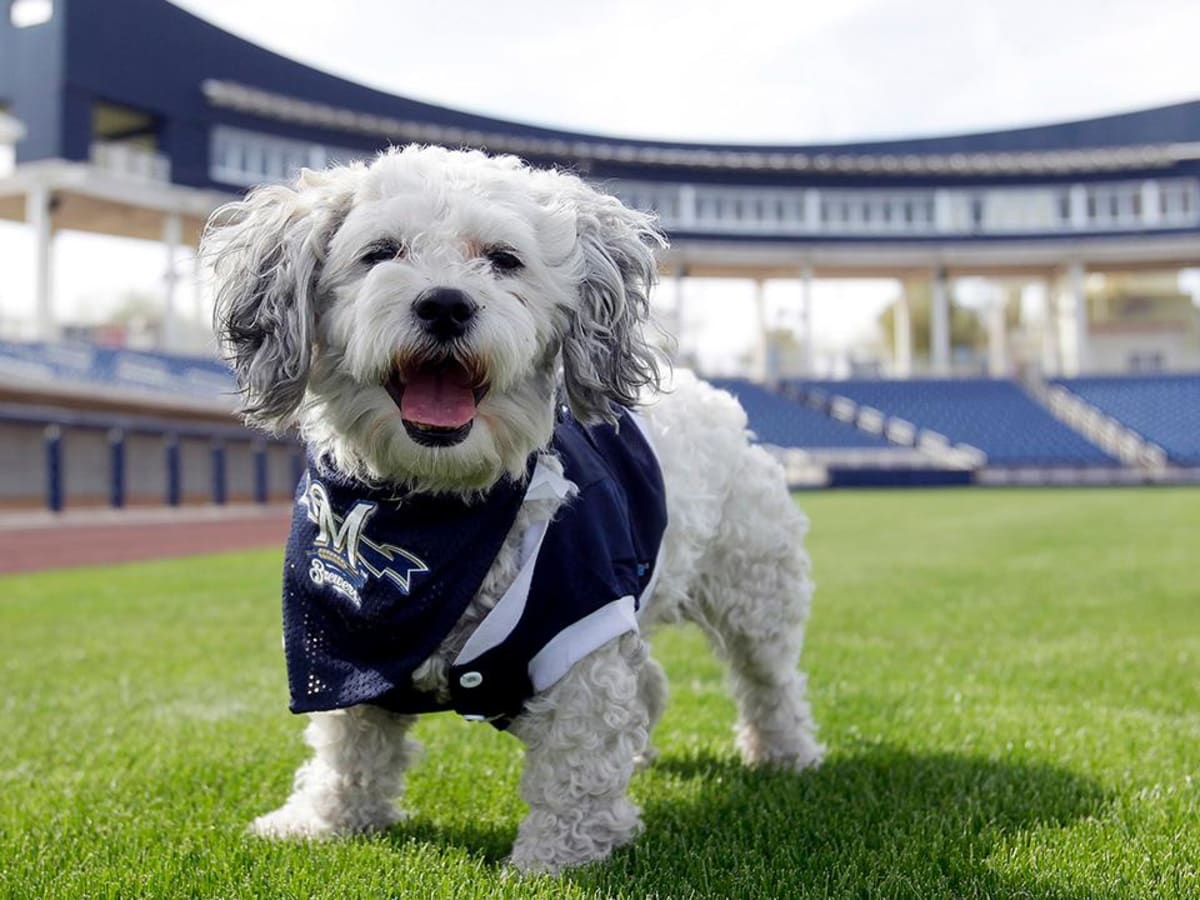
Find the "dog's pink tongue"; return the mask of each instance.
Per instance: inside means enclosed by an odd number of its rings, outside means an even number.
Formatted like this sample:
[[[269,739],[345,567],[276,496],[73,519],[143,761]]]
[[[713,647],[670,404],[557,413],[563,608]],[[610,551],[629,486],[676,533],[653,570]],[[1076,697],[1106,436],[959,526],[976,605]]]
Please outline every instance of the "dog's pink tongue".
[[[449,428],[461,427],[473,419],[476,412],[474,394],[466,372],[460,368],[453,367],[441,369],[424,369],[409,378],[405,386],[400,409],[404,419],[419,424]]]

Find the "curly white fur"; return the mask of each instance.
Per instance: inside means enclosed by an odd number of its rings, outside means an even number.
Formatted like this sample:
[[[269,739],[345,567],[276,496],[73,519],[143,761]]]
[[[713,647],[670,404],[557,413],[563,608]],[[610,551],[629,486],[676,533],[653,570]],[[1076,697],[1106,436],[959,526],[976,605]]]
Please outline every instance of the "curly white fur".
[[[584,422],[608,417],[611,403],[640,403],[664,472],[669,520],[654,594],[644,608],[642,635],[626,634],[587,656],[556,684],[530,700],[510,729],[528,748],[520,792],[530,808],[513,849],[512,864],[520,870],[549,872],[602,859],[641,831],[640,811],[626,797],[632,773],[654,757],[647,740],[667,701],[666,677],[648,655],[645,628],[682,619],[700,624],[727,665],[739,712],[736,743],[746,763],[803,770],[822,756],[798,663],[811,589],[808,560],[801,547],[807,522],[788,496],[780,466],[748,441],[745,415],[734,399],[682,372],[662,386],[654,354],[642,334],[658,236],[651,220],[565,174],[531,169],[511,158],[414,147],[386,154],[373,164],[304,174],[294,185],[263,188],[216,214],[206,247],[216,261],[218,322],[245,395],[248,420],[278,430],[296,421],[313,449],[356,478],[430,492],[478,494],[549,445],[560,390]],[[403,773],[415,758],[411,719],[367,706],[313,715],[305,736],[315,755],[298,771],[292,796],[282,808],[254,821],[254,832],[273,837],[315,837],[387,828],[397,820]],[[394,367],[440,355],[451,357],[487,387],[468,437],[453,446],[424,446],[402,427],[384,384]],[[527,501],[480,591],[455,629],[413,676],[418,689],[444,694],[450,662],[517,573],[525,530],[554,516],[558,500]],[[432,286],[452,287],[474,298],[480,310],[470,332],[444,346],[432,344],[413,311],[418,296]],[[517,270],[499,272],[486,261],[497,245],[520,258]]]

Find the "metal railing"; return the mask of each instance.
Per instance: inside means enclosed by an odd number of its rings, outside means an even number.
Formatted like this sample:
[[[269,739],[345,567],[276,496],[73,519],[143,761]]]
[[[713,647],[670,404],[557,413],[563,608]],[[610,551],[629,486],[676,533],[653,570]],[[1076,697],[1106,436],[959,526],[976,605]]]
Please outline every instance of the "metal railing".
[[[871,434],[883,437],[897,447],[915,448],[927,457],[948,468],[973,470],[987,465],[988,458],[985,452],[970,444],[952,442],[944,435],[931,429],[918,427],[899,417],[891,416],[876,408],[861,404],[846,396],[828,393],[822,390],[791,386],[783,391],[789,398],[823,412],[838,420]]]
[[[1167,468],[1169,461],[1165,450],[1092,405],[1065,387],[1037,382],[1031,382],[1025,386],[1055,417],[1128,466],[1134,466],[1151,473],[1161,472]]]
[[[896,189],[739,187],[626,181],[607,181],[604,186],[632,206],[657,213],[666,231],[777,236],[971,237],[1010,234],[1081,234],[1197,227],[1200,223],[1200,183],[1190,177],[1023,187]]]

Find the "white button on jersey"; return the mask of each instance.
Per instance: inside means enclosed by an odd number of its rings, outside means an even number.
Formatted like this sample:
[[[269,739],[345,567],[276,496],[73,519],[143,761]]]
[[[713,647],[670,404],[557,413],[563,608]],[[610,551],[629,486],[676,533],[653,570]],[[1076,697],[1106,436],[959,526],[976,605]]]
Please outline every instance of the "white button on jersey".
[[[483,676],[478,672],[472,671],[461,674],[459,681],[460,685],[465,688],[473,688],[479,686],[483,680]]]

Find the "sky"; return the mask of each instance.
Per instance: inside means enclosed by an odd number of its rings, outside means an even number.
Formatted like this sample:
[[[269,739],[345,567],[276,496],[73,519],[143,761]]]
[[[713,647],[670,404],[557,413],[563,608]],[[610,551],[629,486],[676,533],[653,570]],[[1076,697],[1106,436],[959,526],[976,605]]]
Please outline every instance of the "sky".
[[[251,41],[335,74],[406,96],[489,115],[599,134],[698,141],[798,143],[944,134],[1060,121],[1200,98],[1196,37],[1200,32],[1200,1],[1188,0],[826,0],[712,2],[708,0],[512,0],[504,4],[466,0],[449,3],[403,0],[176,0],[177,5]],[[61,320],[101,316],[124,290],[161,291],[164,252],[156,245],[64,233],[57,240],[56,311]],[[819,282],[813,323],[819,345],[834,349],[861,338],[897,288],[889,282]],[[752,340],[748,317],[728,313],[751,296],[749,283],[697,283],[688,294],[693,334],[723,365]],[[0,279],[0,330],[31,313],[31,267],[5,266]],[[22,226],[0,223],[0,259],[28,259],[31,240]],[[783,282],[768,288],[770,314],[784,320],[800,291]],[[185,285],[181,306],[186,313],[194,302]]]

